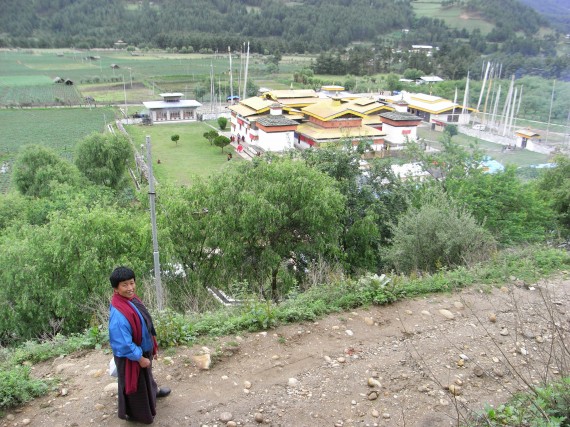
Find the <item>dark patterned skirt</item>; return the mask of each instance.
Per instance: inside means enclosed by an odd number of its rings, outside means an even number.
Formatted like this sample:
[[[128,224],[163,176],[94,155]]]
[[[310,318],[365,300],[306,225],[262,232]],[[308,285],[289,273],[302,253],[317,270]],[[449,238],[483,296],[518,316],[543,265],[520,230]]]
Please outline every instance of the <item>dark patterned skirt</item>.
[[[148,368],[141,368],[139,373],[137,390],[134,394],[125,395],[125,378],[126,358],[114,357],[115,363],[117,367],[118,377],[118,417],[121,419],[129,419],[146,424],[152,424],[156,413],[156,394],[158,388],[152,374],[152,353],[142,354],[151,360],[151,366]]]

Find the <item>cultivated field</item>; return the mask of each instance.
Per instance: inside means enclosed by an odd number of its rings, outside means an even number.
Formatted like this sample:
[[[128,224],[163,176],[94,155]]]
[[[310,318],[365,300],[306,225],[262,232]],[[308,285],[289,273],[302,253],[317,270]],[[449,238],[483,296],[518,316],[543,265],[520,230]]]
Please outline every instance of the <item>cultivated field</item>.
[[[30,144],[36,144],[49,147],[68,160],[72,160],[75,144],[91,133],[103,131],[105,123],[113,121],[116,115],[113,108],[54,108],[52,109],[0,109],[0,123],[2,123],[2,131],[0,135],[0,165],[4,164],[8,168],[4,173],[0,173],[0,193],[8,192],[11,167],[21,147]]]
[[[456,6],[442,7],[440,1],[420,1],[412,1],[413,8],[418,17],[427,17],[441,19],[450,27],[460,29],[464,28],[470,32],[475,29],[479,29],[483,35],[487,34],[493,29],[494,25],[486,21],[480,16],[474,13],[469,14],[464,11],[460,7]]]

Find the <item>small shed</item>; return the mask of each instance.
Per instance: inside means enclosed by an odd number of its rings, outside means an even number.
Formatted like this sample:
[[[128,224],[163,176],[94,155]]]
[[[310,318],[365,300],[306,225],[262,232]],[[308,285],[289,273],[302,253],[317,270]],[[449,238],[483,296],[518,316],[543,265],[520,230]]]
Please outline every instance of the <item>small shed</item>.
[[[65,83],[65,79],[62,78],[58,76],[53,79],[53,83]]]
[[[524,149],[530,143],[540,142],[540,134],[537,133],[529,129],[520,129],[515,132],[516,140],[516,146]]]
[[[117,64],[112,64],[111,63],[110,68],[114,69],[118,69],[121,67]]]

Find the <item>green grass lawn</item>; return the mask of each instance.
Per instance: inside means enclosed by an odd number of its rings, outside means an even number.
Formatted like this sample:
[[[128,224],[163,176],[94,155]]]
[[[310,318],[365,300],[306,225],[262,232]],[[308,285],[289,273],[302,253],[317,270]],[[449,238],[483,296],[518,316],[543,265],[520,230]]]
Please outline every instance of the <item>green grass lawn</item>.
[[[483,151],[488,156],[496,160],[504,165],[513,164],[517,166],[528,166],[546,163],[550,160],[548,155],[538,153],[525,150],[503,151],[502,145],[482,140],[477,140],[479,149]],[[441,146],[439,141],[443,134],[423,127],[418,129],[418,136],[427,140],[429,145],[440,150]],[[477,139],[463,134],[459,134],[453,137],[453,141],[464,147],[469,147]]]
[[[243,161],[235,153],[233,147],[229,146],[225,147],[223,153],[220,148],[212,145],[203,137],[204,133],[213,129],[203,122],[194,123],[164,124],[150,126],[136,125],[125,126],[131,136],[136,147],[140,149],[140,145],[145,143],[147,134],[151,137],[153,168],[156,179],[160,182],[168,182],[183,185],[189,185],[197,177],[207,177],[228,167],[233,163]],[[171,141],[171,135],[178,134],[180,138],[177,144]],[[231,162],[227,162],[227,155],[230,151],[234,155]]]

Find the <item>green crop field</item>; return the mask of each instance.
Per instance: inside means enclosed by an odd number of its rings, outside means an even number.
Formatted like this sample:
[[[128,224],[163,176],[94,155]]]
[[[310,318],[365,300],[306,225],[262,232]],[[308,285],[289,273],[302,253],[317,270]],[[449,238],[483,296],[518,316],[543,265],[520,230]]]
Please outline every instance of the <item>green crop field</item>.
[[[36,144],[49,147],[68,160],[72,160],[74,147],[80,140],[93,132],[101,132],[104,128],[105,123],[114,120],[115,114],[112,108],[57,108],[53,109],[0,109],[0,123],[2,123],[2,132],[0,132],[0,164],[5,164],[10,169],[18,152],[23,145]],[[10,173],[1,173],[0,178],[0,194],[9,190]]]
[[[493,24],[485,20],[480,16],[476,14],[466,12],[461,7],[455,6],[442,7],[440,1],[416,1],[412,2],[413,8],[418,17],[426,16],[425,17],[441,19],[450,27],[460,29],[465,28],[470,32],[478,28],[484,36],[494,28]]]

